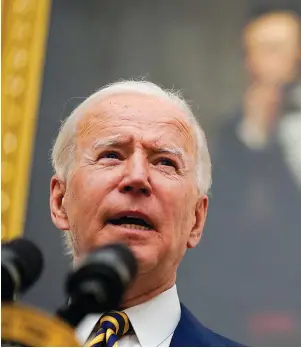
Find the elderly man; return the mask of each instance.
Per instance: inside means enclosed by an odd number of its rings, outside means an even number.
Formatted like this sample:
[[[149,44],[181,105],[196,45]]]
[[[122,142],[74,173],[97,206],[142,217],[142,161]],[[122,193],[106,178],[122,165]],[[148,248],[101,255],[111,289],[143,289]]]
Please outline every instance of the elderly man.
[[[138,260],[139,267],[138,276],[124,297],[122,313],[110,312],[104,314],[120,325],[128,325],[127,334],[121,336],[117,328],[110,331],[103,328],[100,320],[101,314],[88,316],[78,328],[78,338],[90,346],[118,345],[127,346],[238,346],[235,342],[214,333],[200,324],[179,301],[175,284],[178,266],[187,249],[195,247],[200,240],[205,222],[208,205],[207,193],[211,183],[211,165],[205,136],[186,102],[177,94],[162,89],[154,84],[143,81],[125,81],[112,84],[93,94],[78,107],[63,124],[53,149],[53,164],[56,172],[52,178],[50,203],[53,222],[61,230],[65,232],[74,256],[74,262],[96,247],[117,241],[125,244],[131,248]]]

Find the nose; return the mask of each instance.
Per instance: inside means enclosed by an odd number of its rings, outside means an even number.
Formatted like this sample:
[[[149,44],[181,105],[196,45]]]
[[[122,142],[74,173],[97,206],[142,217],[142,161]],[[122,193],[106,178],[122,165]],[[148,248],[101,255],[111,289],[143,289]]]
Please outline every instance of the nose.
[[[137,155],[129,159],[126,165],[125,171],[122,179],[119,185],[119,191],[122,193],[140,194],[146,196],[150,196],[152,191],[150,182],[149,169],[147,160],[141,156]]]

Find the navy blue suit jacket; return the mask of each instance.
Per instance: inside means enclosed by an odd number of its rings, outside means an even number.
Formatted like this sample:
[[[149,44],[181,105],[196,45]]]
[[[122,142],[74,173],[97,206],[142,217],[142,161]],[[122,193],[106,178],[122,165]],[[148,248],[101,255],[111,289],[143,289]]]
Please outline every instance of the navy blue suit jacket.
[[[173,335],[170,345],[172,347],[209,347],[213,346],[218,347],[232,347],[243,346],[237,343],[218,334],[210,330],[202,325],[182,303],[181,305],[181,317]]]

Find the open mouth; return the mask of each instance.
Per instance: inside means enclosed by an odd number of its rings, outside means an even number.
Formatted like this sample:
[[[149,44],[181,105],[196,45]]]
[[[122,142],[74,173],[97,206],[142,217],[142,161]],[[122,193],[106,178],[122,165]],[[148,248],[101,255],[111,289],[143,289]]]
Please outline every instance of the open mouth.
[[[154,229],[152,225],[149,222],[142,218],[133,217],[129,216],[121,216],[121,217],[110,219],[109,218],[108,223],[116,226],[120,226],[126,228],[140,230],[152,230]]]

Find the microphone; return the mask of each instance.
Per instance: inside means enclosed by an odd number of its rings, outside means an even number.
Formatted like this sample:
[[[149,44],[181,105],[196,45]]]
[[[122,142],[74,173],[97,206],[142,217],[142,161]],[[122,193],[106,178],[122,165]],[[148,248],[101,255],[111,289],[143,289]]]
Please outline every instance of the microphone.
[[[96,249],[91,253],[68,274],[66,282],[66,292],[70,299],[70,304],[63,307],[57,311],[57,315],[74,327],[89,313],[98,313],[113,309],[117,309],[120,305],[124,294],[129,285],[136,275],[138,270],[137,261],[131,250],[123,244],[110,244]]]
[[[12,241],[4,243],[1,246],[1,301],[13,301],[16,295],[24,293],[29,288],[38,280],[42,272],[44,263],[42,254],[35,244],[24,238],[19,238]]]
[[[70,304],[62,307],[56,312],[56,316],[50,315],[43,312],[15,302],[2,303],[1,314],[1,346],[31,346],[35,347],[42,346],[66,346],[80,347],[79,342],[75,339],[74,329],[85,316],[90,313],[102,312],[112,309],[118,309],[127,288],[137,273],[137,261],[133,254],[126,246],[119,244],[113,244],[98,248],[88,255],[68,274],[65,285],[65,290],[70,299]],[[42,267],[42,258],[37,248],[27,241],[21,240],[2,245],[2,250],[5,250],[6,256],[2,256],[2,272],[5,271],[6,298],[12,298],[12,294],[24,292],[37,279]]]

